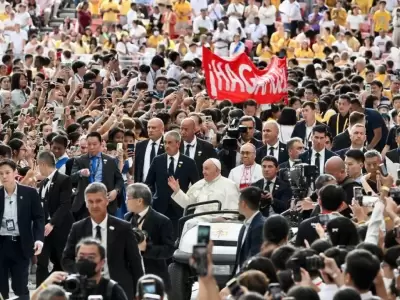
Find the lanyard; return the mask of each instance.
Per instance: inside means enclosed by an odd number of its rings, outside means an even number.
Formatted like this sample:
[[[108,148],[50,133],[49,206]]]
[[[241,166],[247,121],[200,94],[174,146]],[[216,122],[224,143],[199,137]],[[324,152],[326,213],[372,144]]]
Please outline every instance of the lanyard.
[[[341,115],[339,113],[338,116],[336,124],[336,135],[340,134],[339,133],[339,120]],[[343,128],[343,131],[346,127],[348,122],[348,118],[346,118]]]

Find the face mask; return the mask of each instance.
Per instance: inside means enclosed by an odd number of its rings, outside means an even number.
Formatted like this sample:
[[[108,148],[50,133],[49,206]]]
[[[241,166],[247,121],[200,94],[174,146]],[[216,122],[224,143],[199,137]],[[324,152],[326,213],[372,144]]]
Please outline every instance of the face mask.
[[[158,30],[157,32],[156,30],[154,33],[154,36],[158,36],[159,34]]]
[[[96,263],[91,261],[87,259],[79,259],[76,263],[77,270],[80,275],[87,276],[88,278],[92,278],[96,273]]]

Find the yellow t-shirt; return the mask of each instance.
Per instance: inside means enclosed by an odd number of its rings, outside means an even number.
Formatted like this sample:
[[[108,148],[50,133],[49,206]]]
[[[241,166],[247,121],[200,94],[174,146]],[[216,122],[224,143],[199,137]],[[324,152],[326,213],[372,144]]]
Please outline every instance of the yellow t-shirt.
[[[285,41],[284,46],[285,44],[286,50],[286,55],[287,59],[295,58],[295,49],[299,47],[299,44],[293,39],[288,40],[290,41]]]
[[[191,12],[192,10],[191,4],[187,1],[186,1],[182,3],[178,2],[176,2],[174,6],[174,11],[176,12],[177,16],[177,20],[178,22],[189,21],[189,15],[188,17],[187,14]],[[181,16],[181,14],[182,14],[186,15],[186,16]]]
[[[314,54],[312,50],[310,49],[304,50],[300,48],[299,48],[295,50],[295,56],[298,58],[313,58],[314,56]]]
[[[373,17],[374,27],[374,31],[376,32],[380,32],[378,31],[383,30],[388,31],[389,29],[391,18],[391,16],[389,12],[385,10],[383,12],[379,10],[374,13]]]
[[[315,55],[314,56],[315,58],[324,59],[325,59],[325,54],[323,53],[324,47],[324,45],[320,45],[316,43],[312,45],[312,50],[313,50]]]
[[[336,41],[336,39],[332,34],[327,37],[325,35],[324,40],[329,47],[333,45],[332,44]]]
[[[272,57],[272,53],[270,49],[268,50],[264,50],[266,49],[262,48],[262,44],[261,43],[257,46],[256,50],[256,54],[259,58],[261,60],[268,60]]]
[[[157,48],[158,44],[163,40],[163,36],[160,35],[156,36],[152,35],[148,38],[147,43],[148,47],[153,48]]]
[[[273,53],[279,52],[282,48],[285,41],[284,36],[284,34],[281,35],[279,32],[274,32],[271,36],[270,42],[271,48]]]
[[[1,15],[0,13],[0,21],[4,21],[8,19],[9,17],[6,13],[2,13]]]
[[[100,7],[101,12],[102,11],[106,11],[110,9],[113,10],[119,10],[119,5],[113,1],[109,2],[108,0],[107,2],[103,2]],[[103,21],[110,22],[115,22],[115,24],[118,20],[118,14],[113,11],[109,11],[111,12],[104,12],[103,17]]]
[[[90,0],[89,5],[89,11],[90,11],[92,15],[100,15],[100,0]]]
[[[130,0],[122,0],[120,6],[120,15],[125,16],[126,16],[129,10],[130,10],[131,2]]]
[[[340,9],[335,8],[331,10],[332,19],[336,25],[339,25],[345,27],[347,24],[347,13],[345,9],[344,8],[340,8]]]

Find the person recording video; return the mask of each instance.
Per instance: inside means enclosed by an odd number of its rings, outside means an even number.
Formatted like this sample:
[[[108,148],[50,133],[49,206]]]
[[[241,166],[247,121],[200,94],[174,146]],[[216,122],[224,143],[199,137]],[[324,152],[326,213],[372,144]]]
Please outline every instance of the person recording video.
[[[166,260],[172,257],[175,249],[173,235],[173,226],[171,220],[151,208],[152,196],[151,191],[147,185],[140,183],[135,183],[127,186],[127,207],[129,212],[123,217],[131,223],[133,228],[139,229],[145,235],[143,241],[137,243],[142,254],[146,273],[150,273],[160,276],[164,282],[167,292],[171,286]]]

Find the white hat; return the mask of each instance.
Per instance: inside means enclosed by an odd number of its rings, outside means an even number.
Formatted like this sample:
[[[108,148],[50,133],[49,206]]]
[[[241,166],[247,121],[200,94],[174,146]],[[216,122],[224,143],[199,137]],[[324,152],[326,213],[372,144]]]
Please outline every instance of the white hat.
[[[217,167],[217,169],[221,171],[221,163],[218,159],[214,158],[210,158],[209,160]]]

